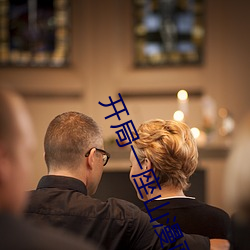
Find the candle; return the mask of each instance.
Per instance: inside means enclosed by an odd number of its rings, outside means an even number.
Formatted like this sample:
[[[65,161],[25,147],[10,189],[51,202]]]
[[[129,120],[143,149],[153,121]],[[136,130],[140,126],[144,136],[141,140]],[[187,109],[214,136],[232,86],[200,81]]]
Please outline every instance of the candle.
[[[183,121],[184,119],[184,113],[182,111],[178,110],[174,113],[173,117],[175,121]]]
[[[183,112],[184,113],[184,117],[188,115],[188,94],[186,90],[180,90],[177,94],[178,103],[179,107],[179,110]]]

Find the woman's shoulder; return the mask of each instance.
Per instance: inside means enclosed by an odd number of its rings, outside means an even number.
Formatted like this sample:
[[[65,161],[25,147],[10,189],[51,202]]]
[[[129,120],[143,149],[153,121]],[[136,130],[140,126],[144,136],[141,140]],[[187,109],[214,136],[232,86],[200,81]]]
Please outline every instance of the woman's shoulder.
[[[227,212],[222,209],[218,207],[207,204],[207,203],[196,200],[197,203],[201,204],[202,208],[202,210],[203,212],[211,215],[215,219],[221,219],[221,218],[227,221],[228,222],[230,222],[230,218]]]

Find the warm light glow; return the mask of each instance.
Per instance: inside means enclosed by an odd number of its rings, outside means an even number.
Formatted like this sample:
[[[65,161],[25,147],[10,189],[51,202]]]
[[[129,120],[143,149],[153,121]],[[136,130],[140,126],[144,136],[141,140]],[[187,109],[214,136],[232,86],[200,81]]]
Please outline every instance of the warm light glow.
[[[186,90],[180,90],[177,94],[177,98],[182,101],[184,101],[188,99],[188,94]]]
[[[206,146],[207,142],[208,139],[206,134],[205,132],[201,130],[200,132],[200,136],[199,134],[198,138],[195,139],[197,143],[197,146],[202,147]]]
[[[218,112],[219,116],[223,119],[227,117],[228,116],[228,112],[227,109],[223,108],[220,108]]]
[[[175,121],[183,121],[184,119],[184,113],[182,111],[178,110],[174,113],[173,117]]]
[[[200,135],[200,130],[198,128],[194,127],[192,129],[191,127],[191,132],[194,138],[197,139]]]

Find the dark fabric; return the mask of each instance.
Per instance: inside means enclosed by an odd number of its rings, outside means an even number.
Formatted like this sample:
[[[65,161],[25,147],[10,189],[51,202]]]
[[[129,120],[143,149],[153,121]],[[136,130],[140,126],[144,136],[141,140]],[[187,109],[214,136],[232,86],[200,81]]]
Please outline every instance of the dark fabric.
[[[0,213],[0,249],[3,250],[54,250],[58,249],[63,250],[72,250],[70,249],[79,250],[93,250],[98,249],[87,243],[84,243],[79,239],[75,237],[71,237],[62,233],[56,232],[52,229],[48,228],[39,229],[22,220],[15,218],[8,214]]]
[[[169,198],[171,199],[159,200],[154,200],[147,204],[148,208],[152,209],[164,204],[164,203],[169,202],[169,204],[158,209],[152,212],[153,219],[157,217],[166,213],[170,214],[166,217],[164,217],[156,220],[160,223],[167,224],[165,219],[169,218],[170,225],[176,216],[176,222],[179,224],[182,231],[189,234],[197,234],[209,237],[210,239],[215,238],[228,239],[229,235],[230,227],[230,218],[228,214],[222,210],[218,208],[208,205],[195,199],[185,198]],[[146,211],[145,206],[141,210]]]
[[[232,222],[232,232],[230,236],[230,240],[231,250],[249,250],[250,248],[249,244],[250,232],[250,219],[249,217],[241,216],[241,214],[234,214],[232,217],[231,224]]]
[[[105,202],[87,196],[86,186],[81,181],[73,178],[58,176],[44,176],[40,181],[36,190],[30,192],[30,196],[31,200],[26,212],[26,216],[35,222],[40,224],[45,222],[56,227],[64,228],[84,237],[91,239],[104,247],[108,250],[119,249],[140,249],[144,250],[151,249],[162,249],[161,242],[154,231],[148,215],[140,210],[139,208],[129,202],[113,198],[109,199]],[[165,249],[169,249],[177,244],[179,244],[186,240],[190,249],[194,250],[209,249],[209,239],[199,236],[195,236],[185,235],[185,237],[172,244],[165,244]]]

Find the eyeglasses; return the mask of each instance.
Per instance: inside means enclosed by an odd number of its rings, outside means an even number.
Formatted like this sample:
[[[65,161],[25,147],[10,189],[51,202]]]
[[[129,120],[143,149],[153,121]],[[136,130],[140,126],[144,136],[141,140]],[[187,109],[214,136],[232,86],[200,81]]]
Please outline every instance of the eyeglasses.
[[[111,156],[109,153],[104,150],[97,148],[94,147],[90,149],[85,155],[85,157],[88,157],[89,156],[92,149],[95,148],[97,152],[98,151],[102,153],[103,162],[103,166],[105,166],[108,162],[108,161]]]

